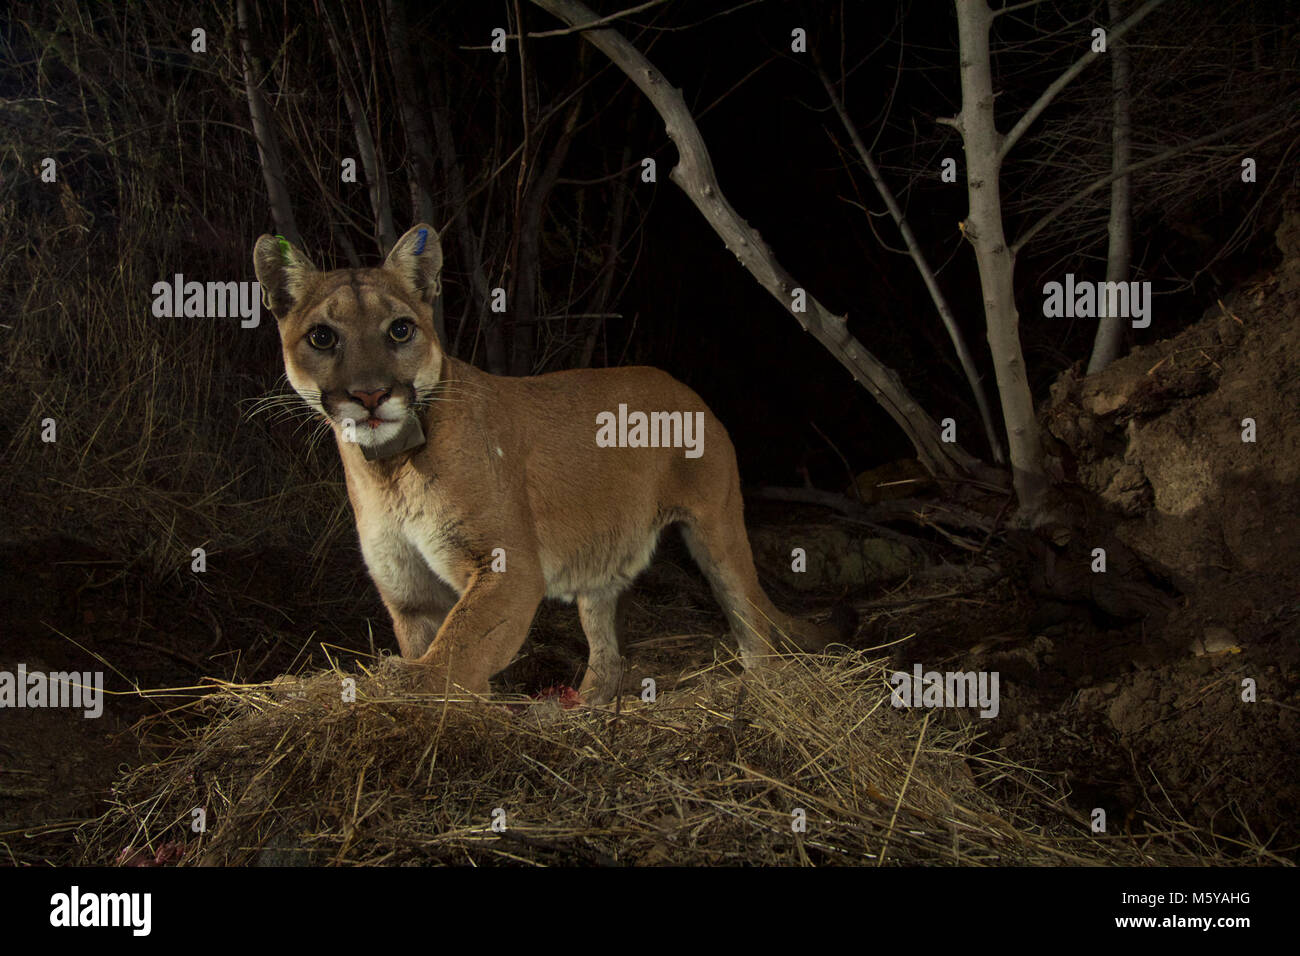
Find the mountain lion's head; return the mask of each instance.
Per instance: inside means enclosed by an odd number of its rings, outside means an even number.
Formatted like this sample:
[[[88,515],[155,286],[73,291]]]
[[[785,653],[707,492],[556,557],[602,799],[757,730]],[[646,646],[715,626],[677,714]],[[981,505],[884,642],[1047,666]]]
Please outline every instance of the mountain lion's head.
[[[299,396],[368,452],[395,440],[414,419],[413,410],[430,399],[441,374],[442,351],[434,330],[432,304],[439,291],[442,254],[438,236],[430,226],[421,223],[408,231],[396,244],[381,268],[317,271],[302,252],[283,239],[263,234],[254,246],[254,264],[265,302],[277,318],[287,378]]]

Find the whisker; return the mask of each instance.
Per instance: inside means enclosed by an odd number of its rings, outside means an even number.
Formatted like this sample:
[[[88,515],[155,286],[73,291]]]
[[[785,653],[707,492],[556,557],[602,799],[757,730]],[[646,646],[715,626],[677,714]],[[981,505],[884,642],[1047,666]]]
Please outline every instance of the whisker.
[[[308,402],[320,402],[320,395],[318,391],[306,390],[304,394],[300,394],[296,391],[284,392],[278,391],[251,399],[243,400],[239,404],[245,406],[244,416],[245,420],[252,420],[259,416],[268,416],[272,422],[278,422],[300,413],[312,415],[318,414]]]
[[[458,390],[468,392],[476,391],[481,395],[490,393],[494,391],[491,387],[465,379],[442,379],[431,385],[424,386],[420,388],[434,391],[443,390],[451,391]]]

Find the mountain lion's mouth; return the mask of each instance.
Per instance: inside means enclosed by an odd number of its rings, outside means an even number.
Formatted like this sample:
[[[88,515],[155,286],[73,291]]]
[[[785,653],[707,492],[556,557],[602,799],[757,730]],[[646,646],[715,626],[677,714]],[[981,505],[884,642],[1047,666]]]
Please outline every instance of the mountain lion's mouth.
[[[375,430],[383,426],[401,424],[403,417],[390,418],[372,414],[365,417],[359,415],[355,417],[345,416],[336,420],[344,424],[350,419],[357,429]]]

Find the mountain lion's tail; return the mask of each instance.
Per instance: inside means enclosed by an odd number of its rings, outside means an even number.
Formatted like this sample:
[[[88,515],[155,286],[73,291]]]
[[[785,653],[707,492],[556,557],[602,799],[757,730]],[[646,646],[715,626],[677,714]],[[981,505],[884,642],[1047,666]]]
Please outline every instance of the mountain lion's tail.
[[[734,501],[727,501],[716,515],[687,520],[683,526],[683,535],[692,556],[707,578],[717,599],[725,611],[745,665],[749,666],[765,655],[788,650],[820,651],[832,643],[847,641],[857,628],[857,615],[848,604],[840,604],[833,610],[829,623],[821,625],[793,617],[777,609],[759,584],[741,514],[738,494]]]

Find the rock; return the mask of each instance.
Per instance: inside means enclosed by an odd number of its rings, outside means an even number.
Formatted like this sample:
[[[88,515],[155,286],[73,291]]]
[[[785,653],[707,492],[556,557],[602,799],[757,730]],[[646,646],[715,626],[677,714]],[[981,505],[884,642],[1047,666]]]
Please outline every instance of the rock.
[[[1228,653],[1240,653],[1241,649],[1237,644],[1235,636],[1232,631],[1226,628],[1217,626],[1209,626],[1204,629],[1201,636],[1193,642],[1193,652],[1195,656],[1201,656]]]
[[[1238,345],[1244,336],[1244,327],[1240,320],[1229,315],[1222,315],[1218,321],[1217,334],[1220,343],[1229,347]]]
[[[850,487],[847,492],[852,497],[855,486],[858,498],[865,504],[873,504],[883,501],[931,495],[938,490],[926,468],[917,459],[901,459],[863,472],[854,479],[854,487]]]
[[[801,590],[839,590],[899,579],[919,569],[922,563],[920,557],[902,542],[891,539],[853,536],[841,527],[830,525],[809,525],[796,528],[752,528],[750,538],[757,560],[788,586]],[[794,548],[802,548],[806,555],[806,571],[793,571],[791,553]]]
[[[1114,471],[1100,496],[1119,512],[1127,517],[1133,517],[1139,515],[1149,507],[1153,499],[1152,489],[1145,474],[1138,465],[1131,463],[1122,463]]]

